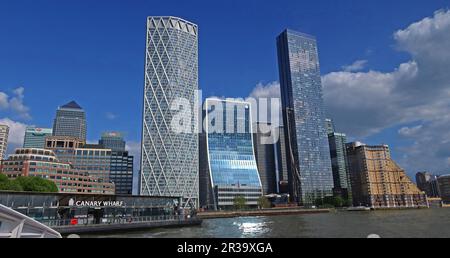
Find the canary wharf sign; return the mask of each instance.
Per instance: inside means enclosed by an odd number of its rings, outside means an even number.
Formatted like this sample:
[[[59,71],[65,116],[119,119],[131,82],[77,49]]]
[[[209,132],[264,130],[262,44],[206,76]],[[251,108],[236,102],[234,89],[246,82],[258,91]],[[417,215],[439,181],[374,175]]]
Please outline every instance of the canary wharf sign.
[[[73,199],[70,199],[69,202],[69,206],[84,207],[124,207],[125,205],[123,201],[85,201],[87,200],[81,201],[77,201]]]

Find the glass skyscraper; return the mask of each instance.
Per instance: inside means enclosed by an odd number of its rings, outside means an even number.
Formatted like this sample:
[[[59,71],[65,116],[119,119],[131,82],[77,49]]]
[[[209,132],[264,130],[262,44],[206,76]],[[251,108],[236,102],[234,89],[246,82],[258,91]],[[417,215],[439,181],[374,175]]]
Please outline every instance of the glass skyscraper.
[[[27,127],[25,132],[23,148],[41,148],[41,149],[45,148],[46,138],[47,137],[52,136],[53,130],[50,128],[45,128]]]
[[[106,132],[104,133],[103,133],[100,140],[99,141],[99,145],[100,145],[104,148],[110,149],[113,151],[125,151],[126,147],[126,143],[124,139],[123,134],[119,132]]]
[[[278,183],[276,171],[275,150],[275,144],[268,144],[265,142],[263,142],[263,138],[273,137],[271,133],[272,132],[266,133],[265,129],[259,129],[262,128],[266,128],[272,125],[269,123],[258,122],[253,124],[253,127],[255,132],[253,137],[255,149],[255,155],[257,163],[259,173],[263,189],[263,193],[266,195],[277,193],[277,185]]]
[[[201,206],[209,208],[220,209],[232,208],[236,197],[241,196],[246,199],[246,204],[250,206],[256,206],[259,198],[262,196],[262,186],[258,171],[254,150],[250,108],[250,104],[245,102],[236,102],[227,100],[209,99],[205,99],[205,117],[206,129],[203,135],[205,139],[201,141],[203,145],[201,149],[201,200]],[[215,111],[215,115],[210,114]],[[216,130],[212,127],[220,129]]]
[[[182,19],[174,17],[147,17],[147,30],[143,122],[141,169],[141,195],[154,196],[174,196],[183,198],[183,206],[198,208],[198,143],[197,124],[198,56],[198,30],[197,25]],[[171,125],[178,112],[171,110],[175,101],[187,101],[191,106],[192,114],[187,119],[192,123],[182,125],[186,131],[181,133],[174,131]]]
[[[300,205],[310,206],[315,205],[316,201],[326,196],[332,195],[333,182],[327,133],[325,126],[325,116],[317,46],[316,39],[312,36],[287,29],[277,37],[278,60],[279,66],[281,94],[282,98],[283,118],[287,140],[287,151],[290,179],[290,192]]]
[[[84,110],[74,101],[73,101],[58,108],[54,121],[53,130],[53,136],[65,136],[74,137],[86,143],[86,115]]]
[[[127,195],[131,195],[133,186],[133,166],[134,156],[129,155],[128,151],[116,151],[112,150],[111,153],[110,176],[110,180],[115,183],[116,190],[116,194]]]
[[[347,161],[346,147],[346,143],[347,139],[345,134],[334,132],[328,135],[332,168],[334,184],[334,193],[343,197],[351,201],[351,194],[352,194],[350,178]]]

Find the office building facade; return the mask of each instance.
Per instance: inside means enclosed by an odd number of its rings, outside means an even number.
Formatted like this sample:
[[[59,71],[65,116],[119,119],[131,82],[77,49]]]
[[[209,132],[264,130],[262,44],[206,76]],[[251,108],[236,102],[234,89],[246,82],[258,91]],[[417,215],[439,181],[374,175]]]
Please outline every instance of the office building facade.
[[[438,183],[437,181],[438,177],[428,172],[419,172],[417,173],[416,174],[416,183],[419,189],[427,194],[427,197],[436,198],[440,196],[439,191]]]
[[[194,208],[198,207],[198,137],[197,126],[198,112],[197,108],[198,102],[198,30],[197,25],[176,17],[148,17],[147,26],[144,101],[142,139],[141,174],[141,195],[152,196],[174,196],[183,197],[183,206]],[[173,129],[172,123],[178,112],[171,110],[171,106],[178,101],[188,101],[191,111],[183,117],[187,124],[183,124],[181,132]],[[190,111],[187,107],[183,111]]]
[[[7,150],[8,144],[9,130],[9,126],[0,124],[0,161],[5,158]]]
[[[333,181],[326,125],[317,46],[316,39],[312,36],[290,30],[286,30],[277,37],[278,60],[279,66],[281,95],[282,101],[283,119],[285,130],[289,174],[290,192],[295,201],[301,205],[312,206],[320,199],[332,195]]]
[[[86,121],[86,115],[84,110],[74,101],[73,101],[58,108],[56,112],[56,116],[54,120],[53,129],[53,136],[63,136],[74,137],[81,140],[81,141],[86,142],[86,132],[87,128]]]
[[[232,209],[235,201],[237,197],[244,197],[247,206],[257,207],[259,198],[263,195],[261,182],[254,152],[250,104],[245,102],[239,102],[214,99],[205,99],[205,122],[206,126],[201,143],[200,154],[201,158],[200,171],[201,187],[200,185],[201,207],[209,209]]]
[[[356,206],[366,206],[374,208],[428,207],[428,205],[425,193],[419,190],[417,186],[410,180],[403,169],[401,168],[391,159],[389,147],[387,145],[369,146],[358,142],[347,144],[347,152],[348,162],[351,179],[353,203]]]
[[[340,196],[350,201],[351,203],[351,193],[352,195],[350,178],[347,161],[346,144],[347,139],[345,134],[341,133],[331,132],[328,136],[329,145],[333,176],[334,189],[333,190],[335,196]]]
[[[126,143],[124,139],[123,134],[119,132],[106,132],[104,133],[103,133],[100,140],[99,141],[99,145],[103,147],[104,148],[110,149],[113,151],[124,152],[126,148]]]
[[[277,193],[281,194],[285,194],[289,193],[288,161],[287,158],[286,139],[283,125],[278,128],[279,138],[274,147],[275,155],[276,166],[277,184]]]
[[[72,165],[59,161],[54,152],[50,150],[31,148],[22,148],[20,149],[16,149],[15,154],[10,155],[8,159],[3,161],[0,167],[0,171],[10,178],[16,178],[22,176],[34,176],[43,178],[54,182],[58,188],[59,192],[65,193],[84,194],[114,194],[115,190],[114,184],[100,179],[90,175],[87,172],[74,169]]]
[[[332,119],[325,119],[325,125],[327,132],[328,135],[335,132],[335,127]]]
[[[116,194],[125,195],[131,195],[133,188],[133,177],[134,157],[127,152],[129,151],[111,151],[110,176],[110,180],[115,183],[116,190]]]
[[[54,131],[50,128],[43,128],[31,127],[27,127],[25,133],[24,139],[23,148],[36,148],[41,149],[45,148],[46,138],[52,136],[53,132]]]
[[[443,203],[447,205],[450,204],[450,175],[442,175],[437,178],[438,185],[439,189],[439,193]]]
[[[60,161],[70,163],[75,169],[89,173],[92,176],[101,179],[106,182],[111,182],[110,176],[111,156],[111,149],[105,149],[98,145],[87,145],[76,137],[66,137],[53,136],[51,137],[47,137],[46,142],[46,149],[52,150]]]
[[[255,150],[255,155],[257,163],[258,170],[262,185],[264,195],[267,195],[277,193],[277,176],[276,172],[275,149],[275,144],[267,144],[264,139],[273,137],[271,132],[266,132],[271,125],[267,123],[258,122],[254,123],[253,127],[255,131],[253,138]]]

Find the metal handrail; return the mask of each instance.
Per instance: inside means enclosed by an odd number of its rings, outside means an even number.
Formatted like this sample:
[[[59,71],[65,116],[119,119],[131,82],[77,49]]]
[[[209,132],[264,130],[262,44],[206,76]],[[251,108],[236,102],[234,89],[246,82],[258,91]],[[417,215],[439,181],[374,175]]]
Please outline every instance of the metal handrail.
[[[97,225],[114,224],[112,225],[124,224],[143,223],[150,222],[173,221],[183,221],[192,219],[192,217],[187,215],[160,215],[158,216],[148,216],[134,217],[130,216],[118,217],[102,218],[96,222],[94,218],[81,218],[67,219],[49,220],[41,221],[41,223],[51,227],[58,227],[88,225]]]

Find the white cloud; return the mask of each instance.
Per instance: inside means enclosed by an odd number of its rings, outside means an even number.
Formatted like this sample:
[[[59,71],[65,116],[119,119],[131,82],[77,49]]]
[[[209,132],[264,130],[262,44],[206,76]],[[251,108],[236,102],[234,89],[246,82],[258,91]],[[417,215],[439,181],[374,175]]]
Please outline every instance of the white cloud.
[[[24,101],[24,93],[25,89],[22,87],[20,87],[13,90],[13,95],[11,99],[6,93],[2,92],[0,92],[0,110],[9,110],[11,111],[20,118],[22,119],[29,120],[31,119],[31,115],[29,113],[29,108],[23,103]]]
[[[141,142],[129,141],[127,141],[126,144],[126,150],[132,155],[136,157],[134,158],[138,158],[140,157],[141,149]]]
[[[267,84],[266,85],[260,82],[256,86],[250,94],[249,98],[250,97],[257,99],[260,98],[280,98],[280,86],[279,82],[275,81],[276,82],[271,82]]]
[[[405,157],[400,163],[412,173],[421,170],[433,169],[439,171],[450,169],[447,160],[450,156],[450,146],[448,142],[450,129],[450,74],[448,70],[450,65],[450,11],[439,10],[433,16],[426,18],[394,33],[397,50],[405,51],[411,55],[411,61],[400,64],[396,70],[387,73],[375,71],[363,72],[355,72],[345,71],[329,73],[323,76],[324,97],[328,112],[334,120],[340,130],[356,137],[365,137],[381,131],[386,128],[419,122],[421,124],[412,128],[403,126],[398,132],[400,137],[407,137],[413,141],[414,145],[399,149]]]
[[[353,72],[363,70],[366,66],[368,62],[367,60],[358,60],[353,63],[354,64],[343,66],[342,69],[347,72]]]
[[[417,125],[419,126],[409,127],[402,127],[402,128],[398,130],[399,135],[406,137],[410,137],[418,134],[423,127],[423,125]]]
[[[9,98],[8,95],[2,92],[0,92],[0,110],[7,109],[9,107],[8,98]]]

